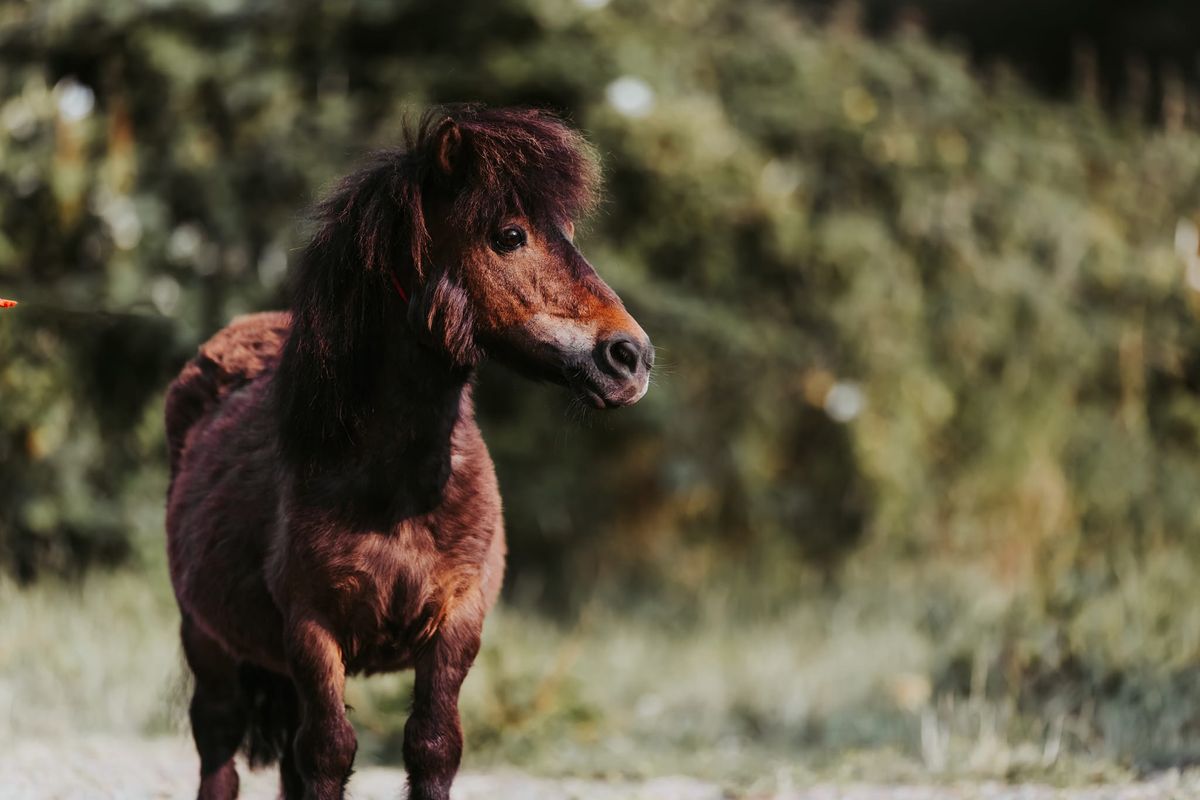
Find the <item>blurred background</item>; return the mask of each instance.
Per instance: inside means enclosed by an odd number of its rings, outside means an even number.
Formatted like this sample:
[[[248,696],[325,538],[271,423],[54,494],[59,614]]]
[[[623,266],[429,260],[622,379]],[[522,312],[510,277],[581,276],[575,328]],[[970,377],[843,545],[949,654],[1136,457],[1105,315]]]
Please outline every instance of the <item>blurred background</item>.
[[[607,199],[579,236],[582,247],[660,346],[655,386],[635,409],[578,418],[562,393],[487,367],[476,396],[506,502],[511,573],[463,700],[470,764],[578,774],[689,772],[756,788],[810,774],[1094,777],[1191,763],[1200,751],[1200,8],[1194,2],[670,0],[461,0],[453,5],[381,0],[11,0],[0,4],[0,294],[22,304],[0,314],[0,737],[90,732],[136,736],[179,735],[186,694],[164,561],[164,387],[198,344],[238,313],[284,306],[287,266],[304,238],[303,209],[370,148],[397,143],[405,121],[435,102],[530,104],[559,110],[598,146]],[[394,675],[350,687],[363,759],[398,764],[410,678]]]

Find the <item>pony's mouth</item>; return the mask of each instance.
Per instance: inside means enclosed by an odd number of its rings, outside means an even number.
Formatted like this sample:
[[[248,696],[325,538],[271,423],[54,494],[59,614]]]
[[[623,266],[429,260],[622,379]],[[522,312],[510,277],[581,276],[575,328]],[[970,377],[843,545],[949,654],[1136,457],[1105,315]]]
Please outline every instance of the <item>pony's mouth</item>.
[[[609,389],[598,385],[594,379],[584,378],[573,383],[572,388],[580,399],[596,409],[613,409],[632,405],[639,401],[645,394],[648,388],[648,382],[644,380],[632,382],[620,387]]]
[[[608,402],[594,389],[584,384],[580,389],[579,392],[588,403],[593,407],[599,409],[603,409],[609,407]]]
[[[607,409],[619,407],[622,404],[603,395],[596,389],[586,383],[577,388],[577,394],[595,409]]]

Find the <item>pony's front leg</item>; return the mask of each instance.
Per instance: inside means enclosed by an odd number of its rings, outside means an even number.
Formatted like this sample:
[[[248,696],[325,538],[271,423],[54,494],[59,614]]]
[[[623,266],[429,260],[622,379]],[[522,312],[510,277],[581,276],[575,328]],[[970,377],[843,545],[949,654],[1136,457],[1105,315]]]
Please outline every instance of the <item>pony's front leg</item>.
[[[350,774],[357,745],[354,731],[346,716],[344,702],[345,668],[342,651],[334,636],[322,625],[312,619],[303,619],[289,626],[286,645],[288,665],[300,699],[301,721],[293,744],[296,767],[304,781],[304,800],[342,800]]]
[[[479,649],[483,614],[479,613],[475,619],[446,620],[416,662],[412,712],[405,728],[403,754],[409,778],[409,800],[448,800],[450,787],[461,760],[463,737],[458,708],[459,689]]]

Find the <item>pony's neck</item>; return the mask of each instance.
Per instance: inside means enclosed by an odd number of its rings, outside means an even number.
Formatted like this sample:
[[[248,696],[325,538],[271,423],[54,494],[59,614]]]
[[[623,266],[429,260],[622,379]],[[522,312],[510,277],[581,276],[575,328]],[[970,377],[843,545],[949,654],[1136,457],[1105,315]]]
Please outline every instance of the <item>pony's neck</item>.
[[[404,519],[437,509],[451,472],[453,430],[464,415],[472,415],[469,392],[474,371],[454,366],[445,356],[419,343],[406,323],[398,319],[395,329],[388,332],[372,390],[363,400],[353,444],[309,482],[349,521],[365,529],[388,529]]]

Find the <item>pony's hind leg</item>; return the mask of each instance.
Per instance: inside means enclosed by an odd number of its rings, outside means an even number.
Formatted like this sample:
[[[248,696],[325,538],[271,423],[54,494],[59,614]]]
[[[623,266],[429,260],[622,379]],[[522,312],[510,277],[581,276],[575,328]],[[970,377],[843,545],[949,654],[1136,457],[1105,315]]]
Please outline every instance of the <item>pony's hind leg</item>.
[[[251,769],[278,762],[281,780],[280,787],[281,797],[285,800],[302,800],[304,792],[303,782],[298,769],[293,746],[299,722],[299,698],[290,676],[243,661],[239,668],[243,702],[248,711],[247,731],[243,741],[242,751]]]
[[[297,763],[297,757],[293,746],[289,746],[282,755],[279,766],[281,780],[280,787],[283,800],[303,800],[304,792],[304,781]]]
[[[234,760],[246,732],[247,714],[240,687],[237,663],[219,644],[203,632],[185,614],[181,629],[181,636],[186,659],[195,677],[195,687],[189,710],[193,736],[200,758],[200,777],[199,800],[231,800],[237,796],[239,783]]]

